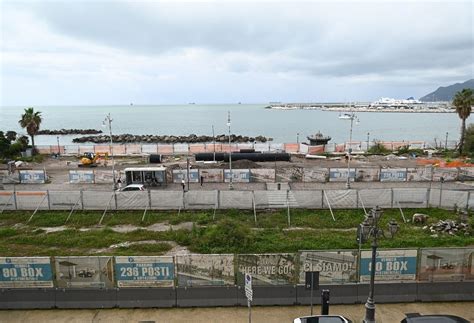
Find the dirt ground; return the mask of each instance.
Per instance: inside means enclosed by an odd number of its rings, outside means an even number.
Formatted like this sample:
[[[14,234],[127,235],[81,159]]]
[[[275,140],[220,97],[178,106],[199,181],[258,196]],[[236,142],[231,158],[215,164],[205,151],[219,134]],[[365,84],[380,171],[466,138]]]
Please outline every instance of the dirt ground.
[[[96,309],[74,310],[8,310],[0,311],[0,322],[45,322],[56,323],[65,322],[69,323],[98,322],[112,322],[116,323],[123,322],[164,322],[168,323],[179,322],[207,323],[214,322],[248,322],[248,309],[244,307],[219,307],[215,308],[184,308],[162,309]],[[380,323],[392,323],[399,322],[405,317],[404,313],[439,314],[448,314],[460,316],[474,322],[474,302],[444,302],[442,303],[380,304],[376,304],[376,320]],[[274,306],[270,307],[252,307],[252,323],[292,322],[294,318],[310,314],[310,306]],[[360,322],[364,316],[365,310],[363,303],[355,305],[331,305],[330,314],[341,314],[355,322]],[[314,314],[320,313],[320,306],[314,306]]]
[[[29,163],[21,166],[25,169],[45,169],[51,182],[47,184],[26,184],[16,185],[12,183],[3,185],[5,190],[65,190],[112,190],[111,184],[70,184],[68,170],[84,169],[78,167],[79,158],[71,156],[65,156],[58,159],[48,157],[41,163]],[[346,168],[347,164],[343,157],[336,157],[324,160],[316,159],[308,159],[296,156],[292,156],[291,162],[255,162],[244,160],[233,162],[233,168],[266,168],[275,169],[308,167],[335,168]],[[417,163],[416,159],[409,158],[401,159],[393,155],[388,156],[353,156],[350,167],[389,167],[396,168],[415,167]],[[173,169],[180,168],[185,170],[187,161],[185,156],[165,156],[162,164],[148,164],[145,157],[141,156],[115,157],[115,170],[123,170],[128,167],[164,166]],[[436,187],[440,183],[420,182],[356,182],[350,185],[354,188],[384,188],[407,187],[413,188],[418,187]],[[339,182],[324,183],[310,182],[291,182],[289,188],[297,190],[334,189],[345,189],[345,183]],[[196,183],[190,183],[190,190],[226,190],[230,186],[226,183],[206,183],[202,186]],[[234,189],[239,190],[264,190],[269,189],[265,183],[234,183]],[[191,168],[229,168],[228,163],[219,162],[215,164],[209,164],[197,163],[191,158]],[[443,187],[447,189],[472,189],[472,182],[446,182]],[[150,189],[182,190],[180,184],[169,183],[164,187]],[[100,165],[93,169],[100,170],[112,170],[110,159],[107,165]],[[6,169],[6,165],[0,165],[0,170]]]

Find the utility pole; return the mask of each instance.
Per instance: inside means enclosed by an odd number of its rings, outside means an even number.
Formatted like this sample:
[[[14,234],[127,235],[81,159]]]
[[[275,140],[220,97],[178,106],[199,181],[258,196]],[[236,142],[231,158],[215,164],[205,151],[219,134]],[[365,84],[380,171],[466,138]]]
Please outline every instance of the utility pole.
[[[231,122],[230,111],[228,111],[228,119],[227,124],[228,128],[229,154],[229,170],[230,174],[229,187],[230,190],[233,190],[233,181],[232,162],[232,158],[231,139]]]
[[[214,125],[212,125],[213,142],[213,160],[214,164],[216,161],[215,157],[216,151],[216,145],[215,138]]]
[[[114,157],[113,148],[112,129],[112,125],[111,125],[113,120],[111,117],[111,116],[109,112],[106,116],[106,117],[103,122],[103,126],[105,126],[107,121],[108,124],[110,139],[109,149],[111,154],[112,163],[113,181],[113,190],[116,190],[117,186],[116,186],[115,167]]]

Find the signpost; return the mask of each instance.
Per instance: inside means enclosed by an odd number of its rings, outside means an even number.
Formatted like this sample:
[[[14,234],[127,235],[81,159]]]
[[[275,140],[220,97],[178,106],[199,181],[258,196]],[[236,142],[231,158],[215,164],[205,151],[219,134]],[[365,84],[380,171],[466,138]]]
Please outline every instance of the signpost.
[[[305,272],[305,289],[310,289],[311,291],[311,301],[310,299],[311,305],[311,315],[313,315],[313,290],[315,289],[319,289],[319,271],[308,271],[310,272]]]
[[[251,303],[253,299],[252,281],[252,277],[250,274],[246,273],[245,276],[245,293],[248,301],[249,315],[249,323],[251,323]]]

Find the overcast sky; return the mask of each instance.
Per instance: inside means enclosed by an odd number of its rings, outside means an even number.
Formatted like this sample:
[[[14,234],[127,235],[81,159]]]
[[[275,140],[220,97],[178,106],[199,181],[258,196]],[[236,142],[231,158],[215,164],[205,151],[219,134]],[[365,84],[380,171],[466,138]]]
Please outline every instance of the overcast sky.
[[[240,2],[124,1],[8,1],[1,1],[1,105],[68,105],[125,104],[236,103],[265,103],[271,101],[293,102],[370,101],[383,97],[406,98],[410,96],[418,98],[437,88],[473,78],[473,1],[397,2],[326,1],[300,2],[244,1]]]

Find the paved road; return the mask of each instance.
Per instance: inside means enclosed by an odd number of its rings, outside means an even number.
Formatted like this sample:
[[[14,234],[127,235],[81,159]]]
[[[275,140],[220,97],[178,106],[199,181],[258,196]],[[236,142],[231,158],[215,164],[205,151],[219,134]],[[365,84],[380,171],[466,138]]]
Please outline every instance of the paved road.
[[[0,311],[0,322],[45,322],[56,323],[65,322],[69,323],[98,322],[138,322],[142,321],[169,322],[191,322],[196,323],[207,322],[248,322],[248,311],[246,307],[236,307],[228,308],[220,307],[218,308],[149,309],[108,309],[86,310],[26,310]],[[424,314],[449,314],[461,316],[474,322],[474,302],[443,303],[382,304],[377,304],[376,317],[378,323],[395,323],[404,318],[404,313],[417,312]],[[310,306],[275,307],[253,307],[252,312],[252,323],[291,322],[295,317],[309,315]],[[360,322],[364,315],[365,311],[363,304],[356,305],[333,305],[330,309],[330,314],[342,314],[356,322]],[[315,314],[320,312],[319,306],[314,307]]]

